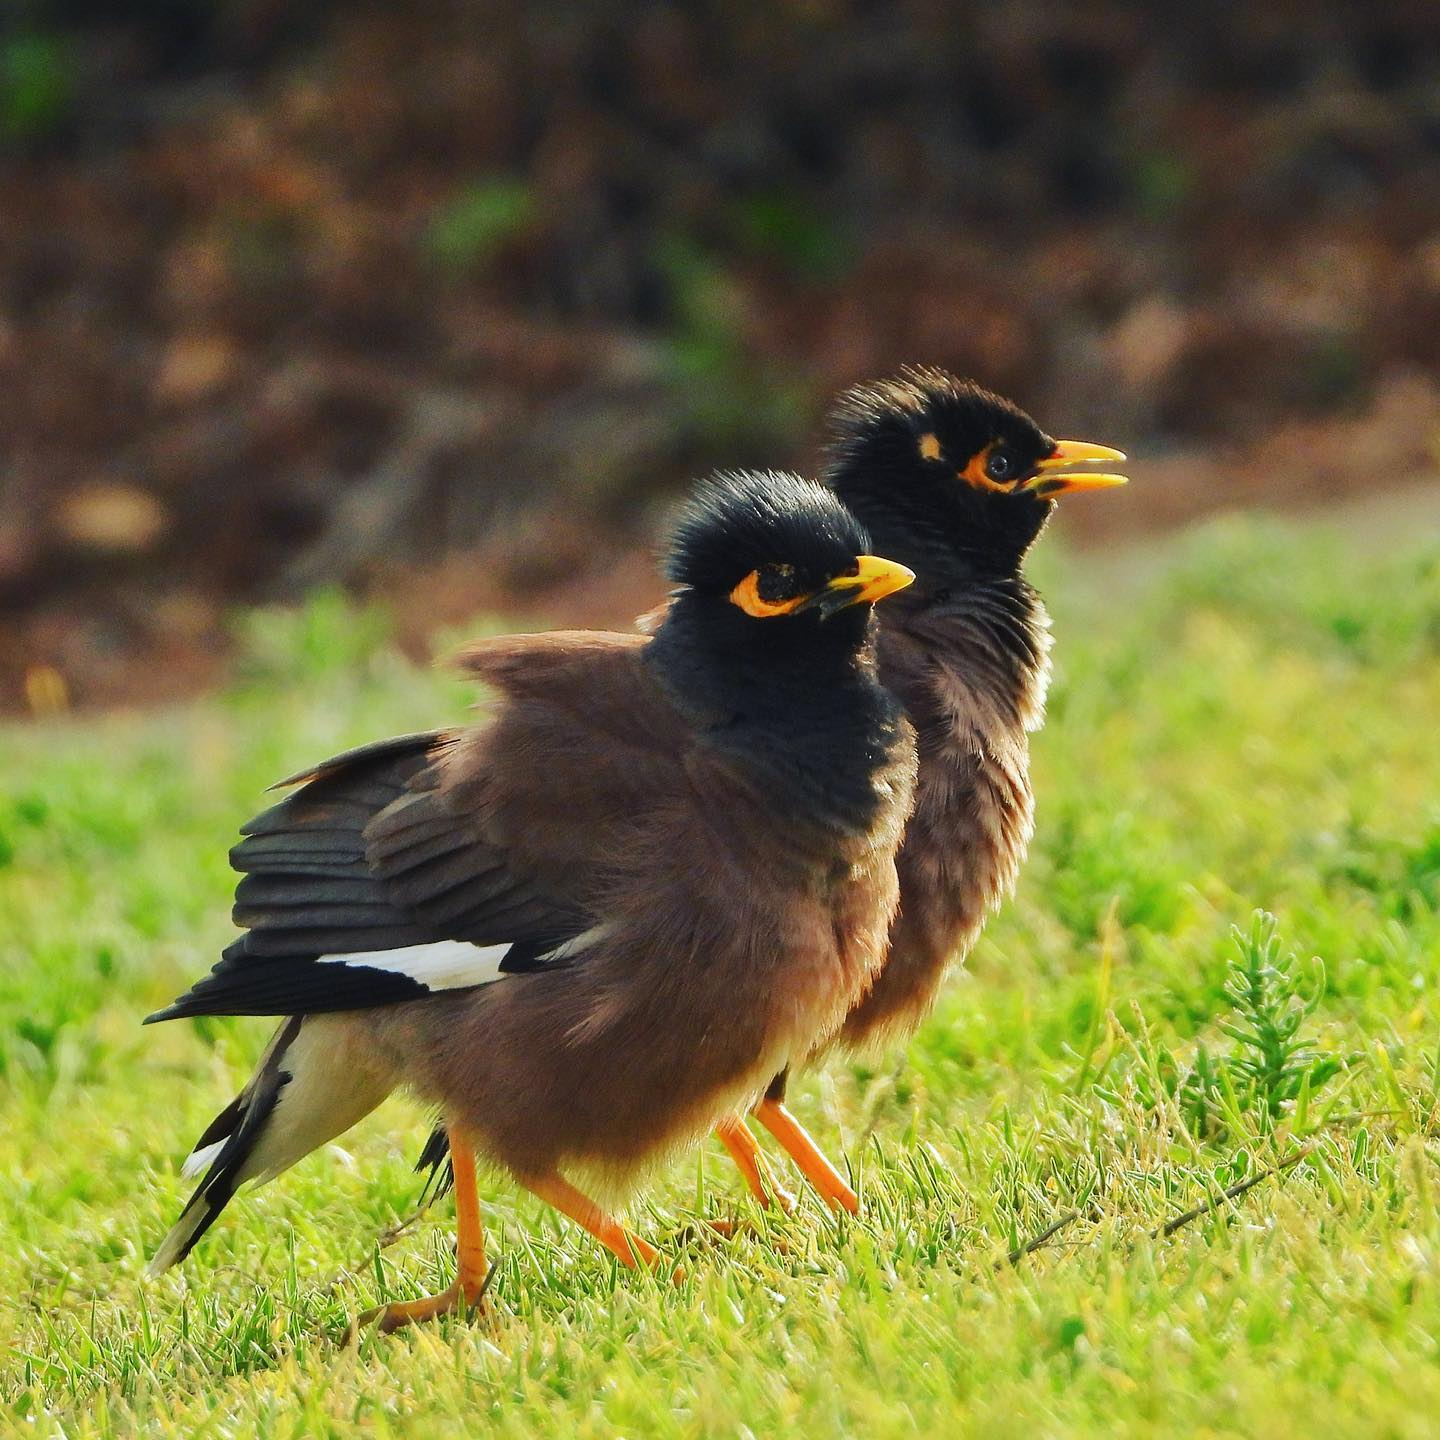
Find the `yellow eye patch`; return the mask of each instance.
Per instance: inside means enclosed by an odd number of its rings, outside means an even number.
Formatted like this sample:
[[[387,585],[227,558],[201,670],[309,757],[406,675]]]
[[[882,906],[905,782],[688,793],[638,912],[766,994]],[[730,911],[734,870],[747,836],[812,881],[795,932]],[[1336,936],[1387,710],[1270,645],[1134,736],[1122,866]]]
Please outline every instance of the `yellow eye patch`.
[[[931,432],[927,432],[920,437],[918,444],[919,452],[922,458],[927,461],[936,461],[943,458],[943,452],[938,436]]]
[[[766,599],[761,593],[762,571],[756,570],[747,575],[730,593],[730,600],[752,617],[765,618],[789,613],[798,607],[807,597],[802,594],[779,600]],[[794,573],[792,567],[786,566],[769,567],[772,573],[766,579],[778,577],[787,578]]]
[[[991,452],[999,442],[993,442],[973,456],[965,468],[958,472],[958,477],[975,487],[997,493],[1008,493],[1014,488],[1015,480],[1000,482],[993,480],[985,471]]]

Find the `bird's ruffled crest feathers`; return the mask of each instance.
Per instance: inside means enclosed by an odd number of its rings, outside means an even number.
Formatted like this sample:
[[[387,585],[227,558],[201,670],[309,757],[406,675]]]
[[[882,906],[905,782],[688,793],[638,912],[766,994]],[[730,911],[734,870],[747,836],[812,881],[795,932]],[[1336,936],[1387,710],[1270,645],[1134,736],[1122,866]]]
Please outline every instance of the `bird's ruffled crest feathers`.
[[[943,409],[955,414],[994,417],[997,413],[1040,433],[1028,415],[1011,401],[975,383],[935,367],[908,366],[891,379],[857,385],[842,394],[831,413],[829,452],[833,463],[841,464],[884,427],[907,421],[919,422]]]
[[[670,581],[700,593],[727,594],[742,578],[764,565],[783,563],[821,575],[839,575],[870,546],[864,529],[834,493],[817,483],[786,472],[722,472],[704,484],[680,512],[665,565]]]

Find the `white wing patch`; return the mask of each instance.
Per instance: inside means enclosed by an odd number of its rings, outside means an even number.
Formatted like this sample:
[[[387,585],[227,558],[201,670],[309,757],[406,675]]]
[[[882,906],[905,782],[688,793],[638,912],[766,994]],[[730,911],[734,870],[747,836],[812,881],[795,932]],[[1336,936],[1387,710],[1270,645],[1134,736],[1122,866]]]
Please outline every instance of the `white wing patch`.
[[[482,986],[506,978],[500,967],[513,947],[509,942],[483,946],[461,941],[447,940],[382,951],[351,952],[317,956],[318,963],[342,964],[383,970],[408,977],[433,992]],[[606,938],[613,927],[602,922],[534,958],[537,964],[548,964],[573,958],[579,953]]]
[[[196,1178],[209,1168],[229,1139],[228,1135],[220,1140],[195,1150],[184,1161],[180,1173],[182,1178],[189,1179]]]
[[[510,943],[481,946],[467,942],[447,940],[389,950],[320,955],[317,962],[378,969],[405,976],[433,991],[475,987],[503,978],[499,967],[512,947]]]
[[[538,961],[549,964],[572,959],[585,950],[606,940],[613,933],[615,926],[610,922],[601,922],[565,941],[538,957]]]

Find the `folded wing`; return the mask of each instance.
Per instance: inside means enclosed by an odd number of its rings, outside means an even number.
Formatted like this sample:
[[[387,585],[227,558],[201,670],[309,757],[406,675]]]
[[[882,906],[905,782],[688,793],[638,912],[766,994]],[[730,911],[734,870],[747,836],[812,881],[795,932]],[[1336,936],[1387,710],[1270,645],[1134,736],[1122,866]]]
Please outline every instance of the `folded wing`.
[[[483,816],[460,808],[442,786],[446,760],[459,735],[440,731],[388,740],[335,758],[298,779],[301,788],[242,827],[243,839],[231,852],[232,865],[241,872],[233,918],[247,932],[228,947],[213,972],[153,1020],[201,1014],[305,1014],[381,1005],[493,981],[502,975],[563,961],[593,922],[581,906],[519,874],[506,848],[487,835]]]
[[[347,752],[292,778],[293,793],[246,824],[230,858],[240,873],[233,919],[246,932],[229,946],[210,974],[152,1021],[201,1014],[303,1014],[366,1008],[493,982],[504,975],[571,964],[605,928],[595,910],[596,880],[626,829],[685,784],[688,733],[647,672],[641,637],[555,634],[490,641],[468,654],[466,667],[503,693],[494,723],[483,729],[435,731],[397,737]]]

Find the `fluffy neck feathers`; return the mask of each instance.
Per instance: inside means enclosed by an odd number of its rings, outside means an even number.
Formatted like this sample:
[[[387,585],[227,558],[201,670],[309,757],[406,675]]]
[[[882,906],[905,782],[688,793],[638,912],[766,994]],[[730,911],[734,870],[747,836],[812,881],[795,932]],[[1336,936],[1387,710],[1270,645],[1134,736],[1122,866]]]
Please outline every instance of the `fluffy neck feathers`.
[[[856,835],[872,827],[882,801],[874,782],[894,762],[905,737],[901,708],[877,677],[866,609],[859,607],[822,622],[816,617],[751,621],[727,601],[683,593],[676,598],[646,655],[669,695],[705,740],[762,785],[790,824]]]
[[[931,724],[958,724],[959,716],[929,714],[934,702],[933,672],[944,672],[946,693],[954,694],[957,687],[970,696],[966,721],[992,733],[1032,731],[1040,726],[1050,676],[1051,624],[1040,597],[1021,576],[970,582],[951,591],[918,584],[891,604],[881,616],[879,649],[883,681],[899,695],[922,732]]]
[[[843,470],[836,477],[837,492],[871,533],[876,550],[912,567],[919,577],[914,585],[885,604],[880,611],[882,673],[915,715],[915,676],[892,674],[888,661],[900,647],[889,642],[906,631],[924,642],[927,663],[940,665],[1004,722],[1032,730],[1039,725],[1049,676],[1050,622],[1039,596],[1020,573],[1025,552],[1042,529],[1052,505],[1037,501],[1038,510],[1016,518],[1013,530],[1001,536],[922,488],[892,483],[879,487]]]

